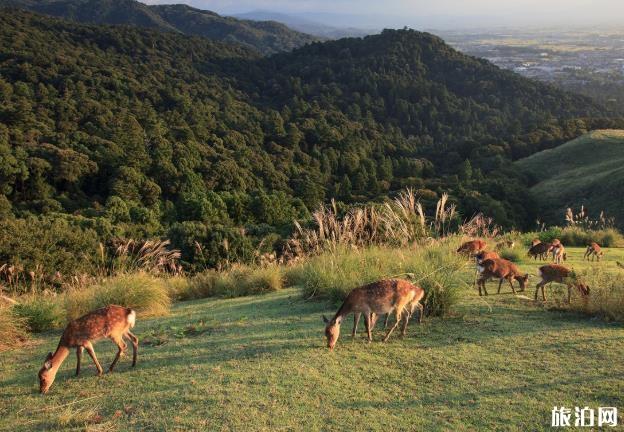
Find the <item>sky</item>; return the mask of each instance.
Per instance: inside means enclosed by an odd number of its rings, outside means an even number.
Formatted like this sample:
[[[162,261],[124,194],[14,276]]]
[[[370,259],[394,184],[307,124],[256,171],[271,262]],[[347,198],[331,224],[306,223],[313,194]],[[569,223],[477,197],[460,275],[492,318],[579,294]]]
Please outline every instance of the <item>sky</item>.
[[[142,0],[147,3],[169,3],[182,2],[223,14],[234,14],[260,10],[305,16],[314,21],[325,20],[325,24],[351,26],[389,26],[393,27],[412,26],[421,26],[427,23],[436,24],[442,27],[452,28],[458,25],[464,27],[534,25],[579,25],[618,24],[624,26],[624,0],[176,0]]]

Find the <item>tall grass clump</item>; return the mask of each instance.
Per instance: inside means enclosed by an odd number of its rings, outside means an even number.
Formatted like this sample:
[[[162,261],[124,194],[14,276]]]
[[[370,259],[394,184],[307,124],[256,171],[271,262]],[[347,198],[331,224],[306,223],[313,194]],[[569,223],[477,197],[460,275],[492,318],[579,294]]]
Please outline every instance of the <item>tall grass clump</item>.
[[[28,339],[28,335],[25,320],[13,312],[12,307],[8,306],[0,305],[0,351],[17,347],[23,343]]]
[[[574,300],[570,307],[571,309],[594,316],[598,316],[606,320],[617,321],[624,321],[624,271],[612,272],[601,267],[597,267],[576,273],[576,279],[583,282],[590,286],[590,295],[585,299],[573,295]]]
[[[276,291],[282,289],[283,285],[281,268],[277,265],[273,264],[265,266],[249,266],[248,265],[234,265],[229,269],[218,272],[213,270],[206,271],[198,274],[190,281],[188,289],[183,294],[183,299],[192,299],[216,296],[219,297],[233,297],[265,293]]]
[[[390,277],[411,278],[415,284],[419,285],[426,291],[425,308],[427,315],[441,316],[448,313],[459,299],[460,291],[465,284],[462,271],[467,263],[455,253],[449,242],[437,242],[428,246],[422,246],[410,249],[396,249],[378,246],[357,250],[343,248],[313,257],[303,263],[298,271],[292,273],[293,282],[303,288],[304,296],[308,298],[324,298],[337,302],[342,301],[353,288]]]
[[[104,281],[96,285],[87,288],[68,291],[65,296],[65,307],[69,321],[77,318],[93,310],[112,304],[133,308],[143,316],[159,316],[168,314],[171,301],[169,295],[169,291],[166,280],[143,273],[133,273],[120,275]]]
[[[504,248],[498,252],[500,257],[502,258],[516,263],[521,262],[523,254],[524,251],[520,251],[519,249],[508,248]]]
[[[42,332],[61,327],[65,324],[65,312],[59,302],[57,297],[46,297],[33,295],[31,296],[25,296],[21,298],[19,303],[13,306],[13,310],[16,315],[23,319],[28,329],[33,332]]]

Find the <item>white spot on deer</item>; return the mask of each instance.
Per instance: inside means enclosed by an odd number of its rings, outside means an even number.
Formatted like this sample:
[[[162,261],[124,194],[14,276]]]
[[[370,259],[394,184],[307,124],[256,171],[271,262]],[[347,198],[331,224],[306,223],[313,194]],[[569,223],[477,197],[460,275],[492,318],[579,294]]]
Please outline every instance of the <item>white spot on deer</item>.
[[[136,316],[136,312],[133,310],[131,310],[127,317],[127,321],[130,327],[131,328],[133,328],[135,326]]]

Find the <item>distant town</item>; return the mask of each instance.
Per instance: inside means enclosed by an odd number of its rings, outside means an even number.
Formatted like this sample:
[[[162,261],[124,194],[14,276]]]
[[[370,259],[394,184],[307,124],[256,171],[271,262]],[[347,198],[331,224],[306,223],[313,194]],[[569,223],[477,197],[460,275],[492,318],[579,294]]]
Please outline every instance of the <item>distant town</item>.
[[[476,32],[462,31],[431,31],[442,37],[451,45],[467,54],[487,59],[500,67],[514,71],[524,76],[552,83],[566,89],[593,97],[618,109],[624,108],[624,31],[620,30],[589,31],[555,29],[557,30],[497,30]]]

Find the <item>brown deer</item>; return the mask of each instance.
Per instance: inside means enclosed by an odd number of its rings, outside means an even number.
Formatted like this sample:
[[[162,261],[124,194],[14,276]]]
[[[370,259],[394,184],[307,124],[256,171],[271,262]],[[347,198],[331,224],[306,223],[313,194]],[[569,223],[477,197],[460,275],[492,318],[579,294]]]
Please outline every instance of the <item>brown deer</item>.
[[[600,259],[603,255],[604,254],[599,245],[595,242],[591,242],[591,243],[587,248],[584,255],[583,260],[587,259],[589,261],[590,256],[593,262],[595,257],[597,261],[600,261]]]
[[[560,242],[558,245],[554,245],[551,250],[552,252],[553,257],[553,261],[557,264],[561,264],[565,261],[567,260],[567,254],[564,247]]]
[[[365,324],[369,342],[372,342],[372,330],[374,322],[376,316],[393,312],[396,317],[396,322],[387,332],[382,341],[387,341],[391,334],[399,324],[404,314],[404,321],[401,335],[405,335],[409,319],[415,309],[419,308],[419,322],[422,322],[424,308],[420,302],[424,296],[424,290],[408,281],[400,279],[387,279],[353,289],[348,295],[332,319],[328,320],[324,315],[323,319],[326,324],[325,332],[328,349],[333,350],[340,334],[340,326],[344,318],[350,313],[359,314],[364,314]]]
[[[534,246],[542,242],[541,241],[541,240],[537,238],[534,238],[531,243],[531,246]]]
[[[65,328],[55,353],[48,353],[43,366],[39,372],[40,391],[43,395],[48,391],[55,379],[58,369],[69,354],[71,348],[76,348],[77,360],[76,375],[80,374],[81,360],[83,349],[86,349],[95,364],[98,371],[98,375],[102,375],[103,370],[94,352],[92,342],[105,338],[111,339],[119,349],[115,358],[109,368],[110,373],[127,347],[123,337],[130,339],[133,347],[133,357],[132,366],[136,366],[138,346],[138,338],[129,331],[134,327],[136,319],[136,312],[132,309],[114,305],[110,305],[92,312],[70,322]]]
[[[540,260],[545,260],[548,254],[551,249],[551,243],[546,243],[541,242],[532,246],[528,251],[528,256],[533,257],[536,261],[539,257]]]
[[[590,293],[590,288],[585,284],[574,280],[572,276],[572,272],[564,266],[557,264],[548,264],[550,265],[541,266],[538,270],[538,275],[541,279],[536,286],[536,289],[534,298],[537,299],[540,288],[541,288],[543,301],[546,301],[544,288],[547,283],[554,282],[565,284],[568,289],[568,295],[567,302],[570,303],[571,299],[571,294],[572,288],[576,288],[585,299]]]
[[[457,250],[458,253],[467,255],[471,256],[485,249],[486,247],[486,242],[482,240],[478,239],[476,240],[468,241],[463,243]]]
[[[519,282],[521,291],[525,290],[529,275],[527,274],[523,275],[516,265],[509,261],[504,259],[488,259],[478,265],[479,277],[477,283],[479,290],[479,295],[482,296],[482,288],[485,295],[488,295],[485,284],[489,279],[494,278],[500,279],[497,293],[500,294],[500,292],[503,280],[507,280],[509,283],[514,294],[516,293],[513,283],[513,278]]]

